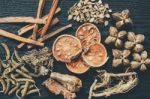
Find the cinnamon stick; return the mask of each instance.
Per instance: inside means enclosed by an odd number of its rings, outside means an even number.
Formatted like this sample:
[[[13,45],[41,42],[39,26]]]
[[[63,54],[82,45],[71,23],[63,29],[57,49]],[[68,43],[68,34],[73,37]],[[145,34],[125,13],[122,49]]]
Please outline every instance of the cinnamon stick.
[[[37,18],[36,16],[37,19],[41,18],[42,14],[42,12],[45,2],[45,0],[39,0],[39,3],[37,13]],[[36,34],[38,30],[38,24],[34,24],[33,32],[32,37],[32,39],[36,40]]]
[[[36,19],[32,17],[7,17],[3,18],[0,18],[0,23],[32,23],[45,24],[46,22],[46,20],[42,19]]]
[[[59,33],[60,33],[65,30],[73,26],[71,25],[73,24],[69,24],[69,25],[64,26],[58,29],[57,30],[47,34],[42,37],[37,40],[41,42],[45,41]],[[27,48],[32,48],[34,46],[30,46]]]
[[[22,35],[27,32],[34,28],[34,24],[31,24],[27,25],[18,30],[18,35]],[[56,14],[60,12],[62,10],[60,9],[62,8],[58,7],[55,13]],[[48,16],[49,15],[47,15],[42,18],[45,20],[47,20]],[[54,21],[55,23],[56,21],[56,17],[54,20],[53,18],[52,25]]]
[[[54,19],[53,20],[53,21],[50,27],[54,26],[55,25],[60,21],[58,20],[60,19],[56,18]],[[17,48],[19,49],[23,47],[26,43],[22,43],[18,45]],[[39,35],[39,33],[42,29],[43,28],[39,29],[38,33]],[[27,38],[31,39],[32,37],[32,35]],[[34,26],[34,25],[33,24],[33,26]]]
[[[49,26],[50,26],[51,23],[53,18],[58,5],[58,0],[53,0],[52,6],[49,12],[47,21],[43,28],[41,32],[41,37],[43,37],[47,31]]]
[[[44,44],[38,41],[33,40],[31,39],[27,39],[16,35],[12,33],[10,33],[1,29],[0,30],[0,36],[2,36],[16,40],[22,42],[35,45],[40,46],[44,46]]]

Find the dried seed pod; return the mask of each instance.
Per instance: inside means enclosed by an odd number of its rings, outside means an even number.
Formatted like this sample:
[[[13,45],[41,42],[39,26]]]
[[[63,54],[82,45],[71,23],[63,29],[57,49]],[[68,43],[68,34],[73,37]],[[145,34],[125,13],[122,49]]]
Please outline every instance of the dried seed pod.
[[[84,73],[89,70],[89,66],[83,62],[82,58],[78,58],[77,60],[73,61],[70,63],[66,63],[66,65],[69,71],[73,72],[74,73],[80,74]]]
[[[66,62],[71,62],[71,60],[72,60],[81,53],[82,49],[81,43],[80,42],[76,37],[69,35],[62,35],[58,37],[53,44],[53,49],[52,47],[54,57],[59,61]]]
[[[96,43],[94,44],[93,44],[89,47],[87,51],[82,53],[82,57],[86,64],[87,64],[92,67],[100,67],[104,65],[107,61],[108,59],[107,55],[107,51],[104,45],[102,44]]]
[[[97,43],[101,41],[101,34],[98,28],[93,24],[89,23],[84,23],[86,24],[83,24],[78,28],[76,32],[76,36],[80,41],[82,45],[83,48],[85,48],[89,46],[90,44]]]

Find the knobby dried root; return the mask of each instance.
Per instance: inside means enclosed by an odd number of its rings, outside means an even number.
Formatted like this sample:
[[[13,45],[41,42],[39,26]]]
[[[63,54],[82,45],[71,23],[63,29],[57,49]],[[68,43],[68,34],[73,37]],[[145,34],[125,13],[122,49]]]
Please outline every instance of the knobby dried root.
[[[102,96],[106,97],[110,96],[114,94],[125,93],[129,91],[135,87],[138,83],[138,80],[137,73],[133,72],[119,73],[121,74],[108,73],[105,71],[102,70],[98,72],[101,73],[97,76],[97,80],[96,78],[90,89],[89,95],[89,99],[91,99],[93,97],[104,97]],[[119,82],[113,85],[112,81],[113,82],[113,81],[117,81]],[[100,88],[104,88],[104,90],[99,91],[98,89]],[[100,79],[100,83],[99,81]]]
[[[65,97],[63,98],[69,99],[73,99],[77,96],[76,95],[75,93],[79,91],[82,86],[82,81],[78,78],[77,77],[65,74],[55,73],[57,72],[52,72],[50,76],[50,79],[47,80],[42,84],[49,89],[49,91],[57,95],[60,94],[61,94]]]

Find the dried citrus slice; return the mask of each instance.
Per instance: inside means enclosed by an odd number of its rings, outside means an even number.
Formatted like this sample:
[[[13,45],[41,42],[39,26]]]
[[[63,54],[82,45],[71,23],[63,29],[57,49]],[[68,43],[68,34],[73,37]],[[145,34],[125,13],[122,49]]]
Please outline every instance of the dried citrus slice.
[[[83,49],[84,48],[96,42],[100,42],[101,38],[101,34],[98,28],[93,24],[89,23],[86,23],[82,25],[77,29],[76,34],[76,36],[80,41],[82,45]]]
[[[89,70],[89,66],[86,64],[85,63],[82,59],[83,58],[78,58],[78,59],[69,63],[66,63],[66,65],[69,71],[73,72],[74,73],[80,74],[84,73]]]
[[[93,67],[100,67],[104,65],[106,63],[108,58],[107,57],[107,53],[106,49],[103,44],[99,43],[94,43],[96,44],[92,44],[87,50],[87,51],[82,53],[83,60],[90,66]]]
[[[71,60],[78,56],[82,51],[82,47],[80,42],[76,37],[69,35],[62,35],[58,37],[54,42],[52,50],[53,50],[53,55],[56,59],[57,60],[63,62],[71,62]]]

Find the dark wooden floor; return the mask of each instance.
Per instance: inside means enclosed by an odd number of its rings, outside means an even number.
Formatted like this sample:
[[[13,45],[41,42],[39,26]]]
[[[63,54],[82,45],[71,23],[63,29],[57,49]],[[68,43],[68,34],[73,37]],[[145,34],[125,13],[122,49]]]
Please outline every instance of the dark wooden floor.
[[[149,53],[150,56],[150,4],[149,6],[150,2],[149,0],[102,0],[109,3],[113,11],[119,11],[128,8],[131,12],[131,16],[133,20],[134,24],[132,31],[136,33],[141,33],[145,35],[146,39],[144,43],[145,47],[145,48]],[[36,16],[36,11],[38,4],[38,0],[0,0],[0,17],[13,16]],[[150,66],[147,71],[144,73],[139,73],[140,82],[139,82],[138,86],[129,92],[125,94],[114,95],[110,97],[106,98],[107,99],[141,99],[143,96],[143,99],[150,99]],[[62,33],[63,34],[65,33],[74,35],[76,28],[81,24],[74,22],[67,22],[67,12],[70,7],[76,2],[78,2],[78,0],[60,0],[60,7],[62,8],[62,12],[58,14],[58,18],[61,20],[60,24],[56,26],[48,31],[52,31],[61,26],[69,23],[73,23],[73,29],[71,29]],[[76,76],[80,77],[83,81],[83,87],[79,93],[77,95],[77,99],[87,99],[88,95],[89,88],[93,81],[93,77],[88,74],[92,73],[94,72],[90,71],[83,75],[76,75]],[[47,78],[42,78],[37,80],[36,80],[38,85],[41,89],[41,94],[43,95],[39,97],[37,95],[33,95],[26,98],[28,99],[62,99],[62,97],[60,96],[56,96],[50,93],[44,88],[40,85],[42,81],[46,79]],[[16,33],[19,28],[25,25],[26,24],[0,24],[0,28],[11,32]],[[55,71],[58,71],[64,73],[68,73],[74,75],[74,74],[71,73],[66,69],[65,64],[61,63],[55,62]],[[8,44],[12,51],[14,47],[18,44],[18,42],[1,37],[0,38],[0,42],[5,42]],[[108,27],[104,28],[102,25],[98,25],[99,28],[102,33],[102,44],[104,40],[108,33]],[[109,60],[109,61],[105,66],[108,71],[120,71],[119,69],[115,69],[111,68],[111,60]],[[50,7],[51,0],[46,0],[46,5],[44,9],[44,13],[45,15],[48,11]],[[2,94],[0,94],[0,98],[3,99],[17,99],[15,96],[11,97],[6,96]],[[55,37],[46,42],[46,46],[47,46],[51,47],[53,42],[56,37]],[[0,57],[4,56],[2,49],[0,49]],[[25,48],[21,50],[20,49],[20,53],[24,53],[27,49]],[[111,48],[107,47],[110,56],[111,58]],[[103,99],[104,97],[100,98],[97,99]]]

